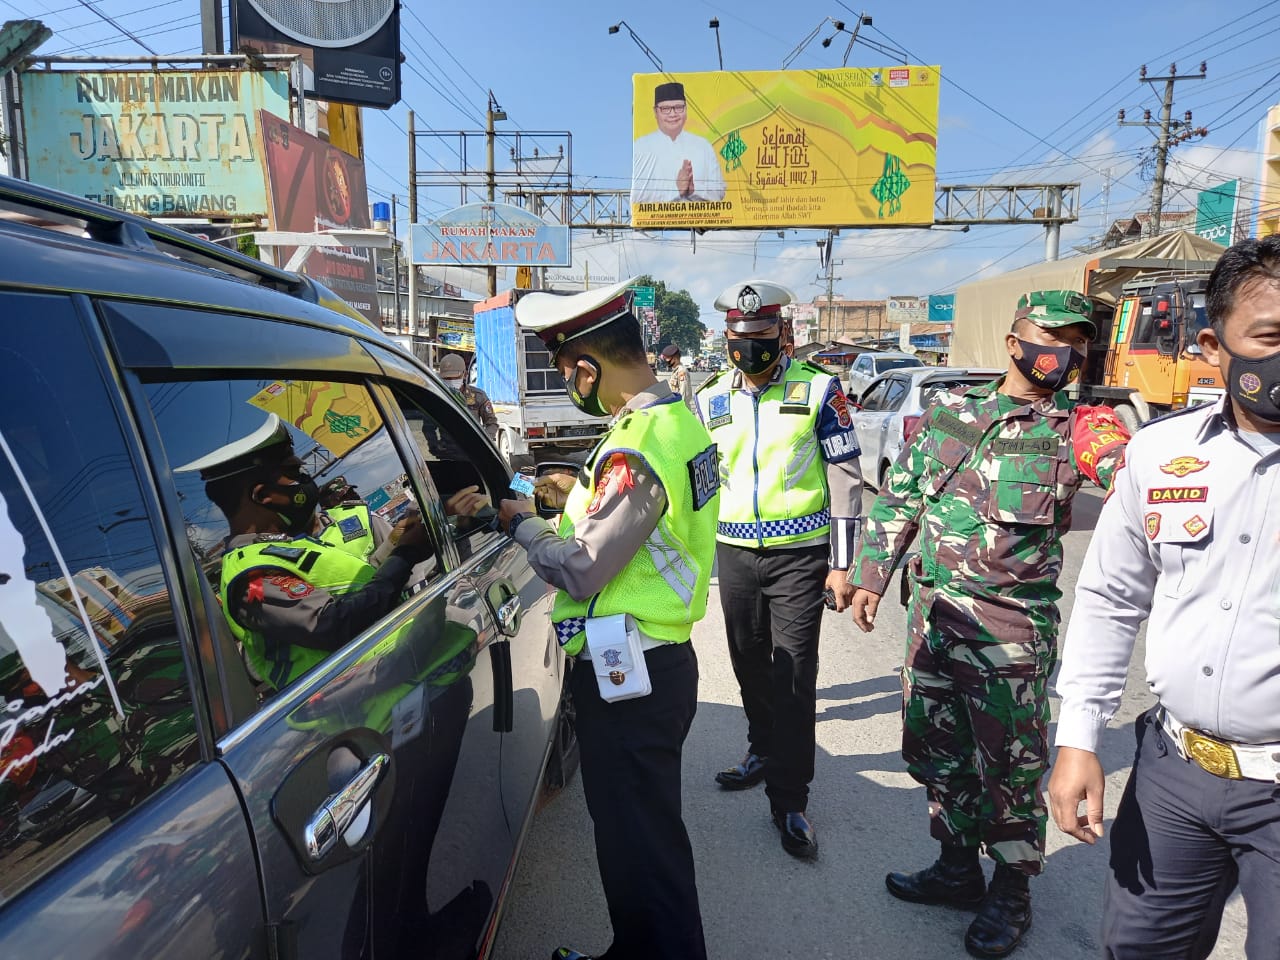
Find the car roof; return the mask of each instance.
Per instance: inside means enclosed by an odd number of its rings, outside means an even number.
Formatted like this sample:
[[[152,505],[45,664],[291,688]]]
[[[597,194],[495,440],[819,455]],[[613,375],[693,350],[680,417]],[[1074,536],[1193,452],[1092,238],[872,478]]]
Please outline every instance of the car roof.
[[[898,351],[866,351],[858,356],[870,356],[877,359],[886,358],[899,358],[914,359],[918,360],[919,358],[912,354]]]
[[[332,310],[315,301],[319,297],[335,295],[324,286],[303,275],[285,271],[171,227],[36,184],[0,176],[0,287],[38,293],[80,293],[101,298],[164,303],[217,312],[242,312],[310,323],[377,343],[407,357],[408,353],[362,318]]]
[[[891,369],[880,374],[870,381],[867,390],[882,381],[894,378],[907,378],[916,386],[934,380],[951,380],[959,378],[970,378],[977,382],[984,382],[1003,375],[1006,371],[1002,369],[976,367],[972,368],[923,366]]]

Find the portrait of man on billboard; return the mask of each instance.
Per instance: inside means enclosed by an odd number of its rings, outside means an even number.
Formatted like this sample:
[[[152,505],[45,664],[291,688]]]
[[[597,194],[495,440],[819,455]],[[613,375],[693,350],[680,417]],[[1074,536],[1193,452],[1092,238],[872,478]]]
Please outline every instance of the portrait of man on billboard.
[[[632,203],[698,201],[723,201],[726,189],[716,150],[707,139],[684,130],[688,108],[683,83],[667,82],[656,86],[654,97],[654,115],[658,129],[636,139],[633,146],[633,164]]]

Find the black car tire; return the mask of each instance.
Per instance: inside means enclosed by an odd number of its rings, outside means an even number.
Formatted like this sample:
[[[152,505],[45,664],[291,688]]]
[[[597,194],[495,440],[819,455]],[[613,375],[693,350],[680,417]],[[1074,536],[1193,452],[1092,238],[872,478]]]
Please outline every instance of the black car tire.
[[[576,729],[576,711],[569,687],[567,672],[563,684],[554,738],[544,774],[544,792],[550,794],[559,791],[571,781],[578,770],[580,757]]]

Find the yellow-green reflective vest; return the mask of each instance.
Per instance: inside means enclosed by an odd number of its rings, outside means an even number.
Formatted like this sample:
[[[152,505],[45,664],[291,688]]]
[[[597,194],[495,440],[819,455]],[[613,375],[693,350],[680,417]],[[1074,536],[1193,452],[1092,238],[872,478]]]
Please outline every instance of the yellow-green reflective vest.
[[[575,525],[587,515],[605,470],[614,454],[631,454],[644,462],[663,486],[668,505],[653,532],[623,570],[595,596],[578,602],[562,589],[556,596],[552,616],[558,640],[570,657],[580,652],[585,642],[585,618],[631,613],[641,631],[650,638],[668,642],[688,641],[694,623],[704,617],[715,548],[719,482],[716,464],[716,450],[704,427],[677,395],[625,415],[607,432],[588,463],[589,484],[577,483],[567,500],[559,531],[561,538],[573,537]]]
[[[357,502],[345,502],[324,511],[334,522],[326,526],[319,536],[321,541],[337,547],[354,556],[367,560],[377,548],[372,530],[372,522],[369,509],[365,504]]]
[[[224,614],[232,632],[243,646],[245,655],[256,674],[277,689],[281,689],[327,657],[331,652],[294,644],[280,643],[261,633],[248,630],[232,618],[233,605],[228,589],[237,576],[256,567],[278,568],[296,576],[314,588],[339,596],[368,583],[374,576],[375,568],[362,559],[351,555],[339,547],[306,536],[290,540],[268,540],[255,542],[229,552],[223,558],[219,592]]]
[[[817,425],[822,403],[834,377],[814,365],[792,361],[780,381],[755,394],[732,388],[733,373],[729,372],[708,382],[697,396],[703,418],[719,451],[722,489],[717,539],[728,544],[760,548],[817,539],[830,532],[829,490]]]

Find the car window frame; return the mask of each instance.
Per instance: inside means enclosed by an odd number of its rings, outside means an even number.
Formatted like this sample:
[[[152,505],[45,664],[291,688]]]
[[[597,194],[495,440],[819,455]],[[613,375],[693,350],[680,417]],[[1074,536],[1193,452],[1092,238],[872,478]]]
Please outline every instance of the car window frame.
[[[909,380],[900,376],[891,376],[886,379],[887,386],[885,392],[884,402],[881,409],[887,412],[897,412],[901,410],[904,402],[910,392],[910,384]],[[895,390],[900,391],[895,394]]]

